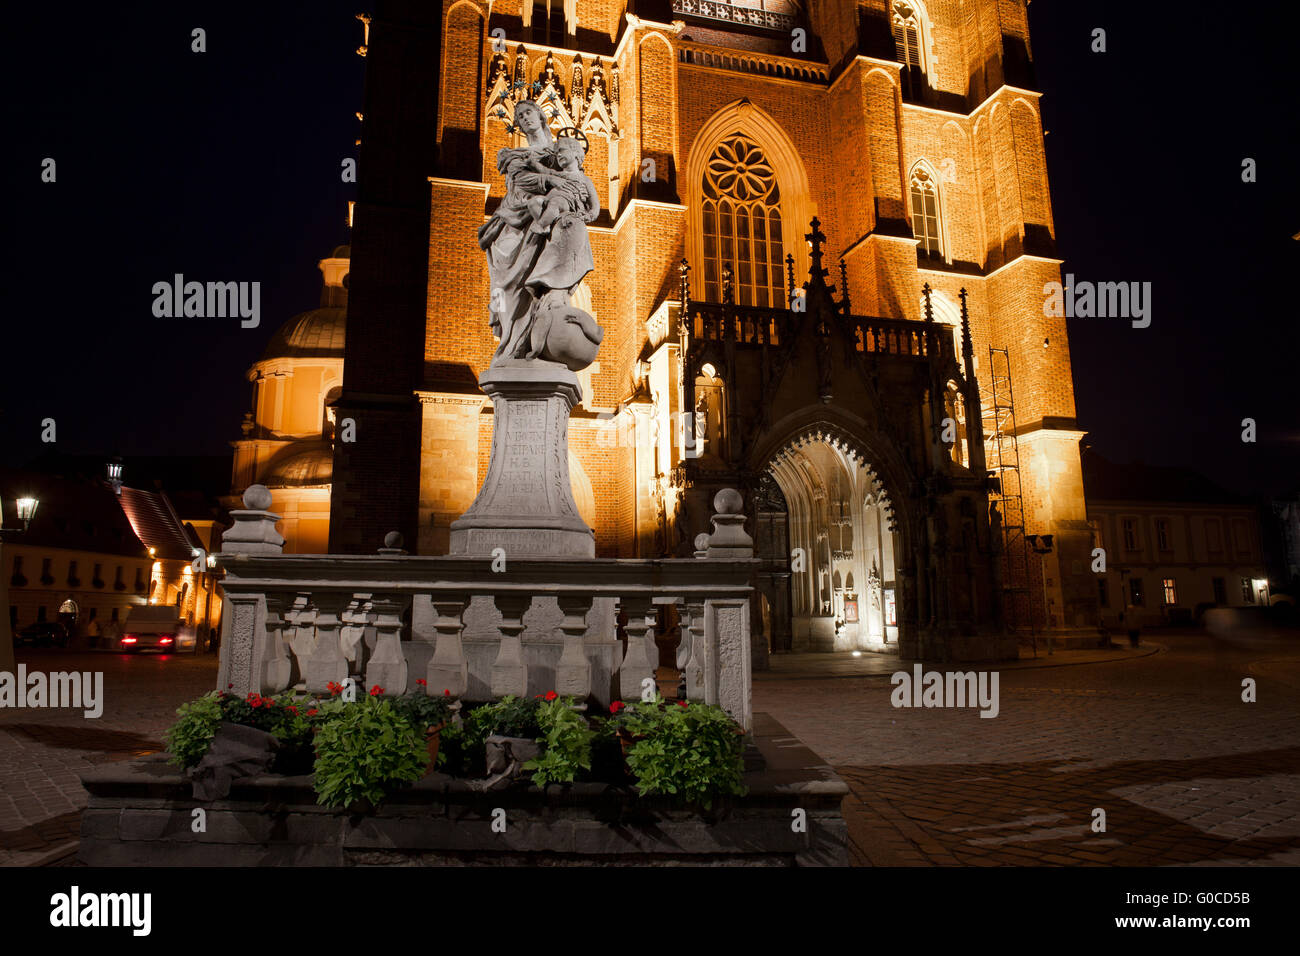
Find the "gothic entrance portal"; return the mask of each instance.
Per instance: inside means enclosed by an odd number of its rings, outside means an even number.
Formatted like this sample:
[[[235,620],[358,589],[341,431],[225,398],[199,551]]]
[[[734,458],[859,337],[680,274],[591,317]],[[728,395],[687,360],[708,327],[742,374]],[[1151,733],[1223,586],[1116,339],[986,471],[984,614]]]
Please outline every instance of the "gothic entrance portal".
[[[837,440],[810,433],[791,441],[772,456],[756,493],[756,555],[764,561],[758,588],[771,606],[770,647],[774,651],[898,650],[896,543],[892,507],[876,472]]]

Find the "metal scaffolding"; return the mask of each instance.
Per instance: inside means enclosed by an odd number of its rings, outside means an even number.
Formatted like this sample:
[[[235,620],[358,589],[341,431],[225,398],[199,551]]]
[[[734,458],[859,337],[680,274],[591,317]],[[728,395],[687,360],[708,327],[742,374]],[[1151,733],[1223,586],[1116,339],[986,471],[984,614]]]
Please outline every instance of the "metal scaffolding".
[[[1001,519],[1002,545],[1002,584],[1004,613],[1007,626],[1016,631],[1027,628],[1032,636],[1035,628],[1031,605],[1029,551],[1025,535],[1025,516],[1022,489],[1020,460],[1016,435],[1017,429],[1009,354],[1008,349],[990,347],[990,401],[982,409],[987,464],[996,481],[990,499],[998,509]]]

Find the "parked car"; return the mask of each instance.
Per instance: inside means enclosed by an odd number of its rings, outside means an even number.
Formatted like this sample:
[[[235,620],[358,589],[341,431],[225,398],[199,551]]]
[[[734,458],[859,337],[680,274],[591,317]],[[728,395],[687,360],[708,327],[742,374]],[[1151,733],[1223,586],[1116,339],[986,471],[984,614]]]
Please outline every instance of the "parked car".
[[[196,642],[193,630],[185,626],[181,620],[177,608],[171,606],[139,605],[130,608],[122,632],[116,642],[117,649],[126,652],[134,652],[147,649],[163,651],[194,651]]]
[[[60,647],[68,647],[70,636],[68,629],[60,622],[52,621],[32,623],[15,635],[15,645],[30,644],[34,646],[47,646],[56,645]]]

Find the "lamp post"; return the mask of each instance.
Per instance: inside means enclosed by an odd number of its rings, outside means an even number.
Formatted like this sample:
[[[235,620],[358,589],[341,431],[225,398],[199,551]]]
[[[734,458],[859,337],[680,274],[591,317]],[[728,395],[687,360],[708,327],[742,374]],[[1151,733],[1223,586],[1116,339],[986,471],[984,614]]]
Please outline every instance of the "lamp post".
[[[1049,656],[1054,654],[1053,644],[1050,634],[1050,618],[1047,585],[1045,571],[1045,556],[1052,551],[1054,535],[1026,535],[1026,539],[1032,550],[1040,557],[1040,575],[1043,586],[1044,616],[1044,626]]]
[[[9,581],[0,576],[0,671],[14,673],[15,659],[12,630],[10,621],[9,588]],[[3,502],[0,498],[0,575],[2,575],[4,566],[3,553],[3,541],[6,535],[17,535],[26,531],[39,503],[35,497],[27,496],[16,499],[17,515],[22,524],[22,528],[3,528]]]

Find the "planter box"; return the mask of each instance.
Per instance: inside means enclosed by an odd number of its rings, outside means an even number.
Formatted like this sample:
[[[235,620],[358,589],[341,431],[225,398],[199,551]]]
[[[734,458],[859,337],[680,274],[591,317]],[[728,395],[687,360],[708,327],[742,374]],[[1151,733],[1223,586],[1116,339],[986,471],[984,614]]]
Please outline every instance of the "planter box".
[[[536,865],[847,865],[847,832],[839,806],[848,789],[829,767],[767,715],[755,715],[755,739],[767,767],[744,775],[749,794],[715,806],[711,814],[682,809],[665,799],[636,797],[635,792],[612,785],[589,783],[541,790],[531,786],[484,794],[468,782],[436,773],[390,797],[375,814],[362,816],[316,806],[310,778],[266,776],[235,783],[228,799],[201,805],[192,799],[189,782],[160,756],[104,766],[82,777],[91,799],[83,815],[79,861],[91,866],[152,865],[434,865],[451,864]],[[192,833],[193,808],[206,810],[206,833]],[[806,812],[806,832],[793,832],[792,822],[794,809]],[[505,830],[499,832],[500,809],[505,811]]]

